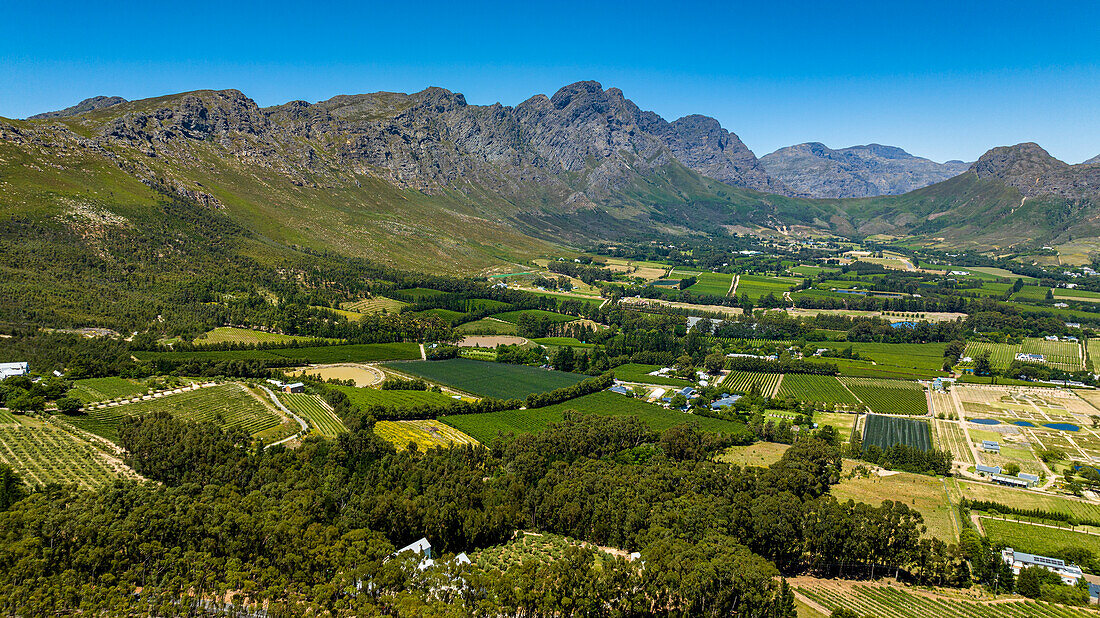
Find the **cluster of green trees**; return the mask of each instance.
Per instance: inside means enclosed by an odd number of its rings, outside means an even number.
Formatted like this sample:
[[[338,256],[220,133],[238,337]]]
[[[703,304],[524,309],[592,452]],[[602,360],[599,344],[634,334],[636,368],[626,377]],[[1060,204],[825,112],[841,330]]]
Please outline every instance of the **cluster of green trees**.
[[[920,474],[930,474],[940,476],[946,476],[951,473],[952,455],[949,451],[944,451],[933,449],[925,450],[899,443],[884,449],[876,445],[863,445],[857,436],[853,436],[850,446],[850,453],[852,457],[878,465],[884,468],[900,470]]]
[[[8,377],[0,382],[0,404],[13,410],[23,412],[39,412],[45,409],[47,402],[61,401],[66,409],[72,409],[72,401],[62,401],[68,399],[65,394],[71,389],[71,383],[66,380],[52,376],[32,378],[28,375]],[[80,402],[76,401],[76,407],[80,408]]]

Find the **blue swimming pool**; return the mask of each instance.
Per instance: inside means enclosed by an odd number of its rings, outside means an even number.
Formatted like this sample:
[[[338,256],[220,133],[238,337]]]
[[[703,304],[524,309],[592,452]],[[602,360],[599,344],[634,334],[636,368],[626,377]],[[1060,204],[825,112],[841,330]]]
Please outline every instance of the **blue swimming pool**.
[[[1071,431],[1075,432],[1080,430],[1080,427],[1072,424],[1066,423],[1047,423],[1042,426],[1054,429],[1065,431]]]
[[[973,419],[969,419],[971,422],[984,425],[996,425],[1001,423],[1001,421],[993,419],[979,418],[975,418]]]

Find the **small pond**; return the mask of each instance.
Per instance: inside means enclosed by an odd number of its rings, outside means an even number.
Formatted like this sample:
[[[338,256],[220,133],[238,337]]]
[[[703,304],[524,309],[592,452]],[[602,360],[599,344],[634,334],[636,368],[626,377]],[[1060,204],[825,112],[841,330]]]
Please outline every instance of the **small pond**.
[[[1012,424],[1023,427],[1034,427],[1036,426],[1032,423],[1028,421],[1016,421]]]
[[[1047,423],[1042,426],[1049,428],[1065,431],[1071,431],[1075,432],[1080,430],[1080,427],[1073,424],[1065,423]]]
[[[973,423],[985,425],[996,425],[1001,423],[1001,421],[993,419],[979,418],[975,418],[973,419],[968,419]]]

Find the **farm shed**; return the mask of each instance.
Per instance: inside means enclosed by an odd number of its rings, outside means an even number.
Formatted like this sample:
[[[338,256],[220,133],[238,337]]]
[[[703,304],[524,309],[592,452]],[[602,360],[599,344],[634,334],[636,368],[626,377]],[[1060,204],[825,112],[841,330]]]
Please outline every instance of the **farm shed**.
[[[284,392],[289,393],[300,393],[304,392],[305,388],[304,384],[300,382],[293,383],[287,384],[283,387]]]
[[[998,442],[989,440],[982,440],[982,447],[985,452],[1000,453],[1000,447]]]
[[[26,362],[10,362],[6,363],[0,363],[0,380],[10,377],[25,375],[29,370],[29,364]]]
[[[630,391],[625,387],[620,385],[609,387],[609,391],[623,395],[629,395]]]
[[[1021,472],[1017,476],[1022,479],[1028,482],[1028,487],[1035,487],[1039,482],[1040,478],[1036,475]]]
[[[978,464],[976,467],[976,471],[979,473],[990,475],[1000,474],[1002,469],[998,466],[989,466]]]
[[[716,410],[720,408],[726,406],[731,406],[737,402],[741,397],[740,395],[729,395],[717,400],[711,404],[710,408]]]
[[[993,474],[992,477],[993,482],[1002,485],[1019,488],[1025,488],[1029,487],[1028,481],[1014,476],[1010,476],[1002,474]]]

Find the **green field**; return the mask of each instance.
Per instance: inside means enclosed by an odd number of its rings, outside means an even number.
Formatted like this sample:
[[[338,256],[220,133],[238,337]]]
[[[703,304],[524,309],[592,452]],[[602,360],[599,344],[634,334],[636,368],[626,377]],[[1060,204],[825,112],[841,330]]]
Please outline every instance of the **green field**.
[[[450,396],[430,391],[402,390],[383,390],[375,388],[362,388],[347,386],[332,386],[346,394],[352,404],[364,410],[374,406],[381,406],[397,408],[402,408],[424,406],[437,406],[446,405],[454,401]]]
[[[540,368],[458,358],[439,361],[418,361],[387,365],[391,369],[420,377],[426,380],[480,396],[504,399],[523,399],[529,394],[546,392],[573,385],[589,376],[546,370]]]
[[[1080,547],[1092,551],[1094,555],[1100,555],[1100,536],[1058,528],[1035,525],[1026,523],[981,517],[980,521],[986,534],[993,543],[999,543],[1019,551],[1043,555],[1049,555],[1063,549]]]
[[[271,350],[194,351],[180,352],[135,352],[141,360],[159,360],[179,361],[193,359],[217,361],[228,360],[294,360],[309,364],[322,364],[346,362],[375,362],[391,360],[406,360],[420,358],[419,344],[410,343],[354,344],[275,349]]]
[[[224,343],[239,343],[248,344],[271,343],[285,343],[293,341],[310,341],[316,338],[293,336],[256,330],[231,327],[218,327],[198,337],[192,342],[196,345],[210,345]]]
[[[850,500],[876,505],[887,499],[899,501],[920,512],[928,529],[928,535],[942,540],[947,543],[957,542],[958,533],[956,513],[949,499],[946,487],[938,477],[901,472],[886,476],[873,475],[846,479],[830,488],[829,492],[841,502]]]
[[[925,422],[901,418],[882,416],[875,414],[867,414],[863,435],[863,444],[864,448],[874,445],[884,450],[899,443],[923,450],[930,450],[932,445],[929,425]]]
[[[647,375],[648,373],[661,368],[659,365],[649,365],[632,363],[628,363],[614,368],[613,372],[616,379],[623,381],[668,386],[674,386],[679,387],[690,386],[695,383],[691,381],[676,378]]]
[[[411,288],[396,290],[393,294],[400,297],[409,299],[415,302],[425,299],[444,295],[448,293],[439,290],[417,287],[419,288]]]
[[[860,403],[836,377],[802,374],[786,374],[778,392],[778,397],[792,397],[800,401],[807,401],[852,407],[857,407]]]
[[[457,320],[464,317],[467,314],[451,310],[439,308],[434,308],[414,313],[413,315],[428,317],[426,316],[434,316],[452,324]]]
[[[594,348],[595,344],[581,342],[580,340],[570,337],[545,337],[531,340],[535,343],[545,346],[567,347],[580,348]]]
[[[778,461],[789,448],[789,445],[766,442],[757,442],[747,446],[737,446],[731,447],[718,456],[718,460],[727,463],[743,466],[767,467]]]
[[[0,419],[0,461],[9,465],[31,486],[42,486],[53,483],[64,484],[76,484],[87,489],[94,489],[109,483],[118,478],[137,478],[136,474],[121,463],[119,459],[109,455],[93,444],[68,432],[61,428],[37,419],[24,417],[17,418],[5,413]]]
[[[936,375],[942,375],[943,356],[947,343],[901,344],[866,342],[822,342],[819,346],[839,350],[849,347],[863,358],[868,359],[885,369],[898,368],[905,370],[918,370],[922,372],[930,372]],[[827,362],[841,362],[846,359],[826,358]]]
[[[735,293],[738,298],[746,294],[752,301],[772,293],[776,298],[782,298],[784,292],[788,291],[792,286],[802,283],[802,279],[789,277],[768,277],[753,275],[741,275]]]
[[[456,332],[462,334],[517,334],[517,328],[516,324],[491,318],[484,318],[482,319],[465,323],[454,328]]]
[[[743,424],[673,411],[646,402],[607,391],[602,391],[561,403],[533,410],[509,410],[490,413],[446,416],[438,420],[459,429],[483,443],[491,442],[498,432],[536,433],[552,422],[561,422],[565,410],[576,410],[583,413],[610,416],[632,415],[638,417],[654,431],[662,431],[670,427],[690,422],[697,422],[702,430],[717,433],[734,433],[743,430]]]
[[[1043,364],[1067,371],[1077,371],[1082,369],[1081,348],[1079,343],[1059,341],[1048,341],[1042,338],[1025,338],[1022,344],[1005,344],[986,342],[971,342],[966,345],[965,355],[974,358],[987,351],[990,352],[990,363],[994,368],[1002,370],[1007,368],[1014,360],[1017,353],[1031,353],[1044,355],[1045,359]]]
[[[702,272],[695,275],[698,279],[697,283],[687,288],[687,291],[697,294],[704,295],[726,296],[729,291],[733,278],[733,274]],[[675,271],[674,276],[687,276],[679,271]]]
[[[104,378],[92,378],[76,380],[73,383],[73,388],[69,391],[68,395],[79,399],[85,403],[101,401],[144,394],[148,391],[148,388],[133,381],[117,377],[106,377]]]
[[[494,318],[515,324],[519,321],[520,317],[524,315],[546,319],[552,322],[562,323],[577,320],[577,317],[541,310],[521,310],[519,311],[512,311],[500,313],[492,316]]]
[[[767,397],[773,397],[780,386],[781,378],[786,379],[780,374],[762,373],[731,371],[729,375],[720,383],[723,388],[734,392],[747,393],[751,392],[754,387],[758,389],[761,394]]]
[[[68,417],[73,425],[114,442],[118,441],[118,430],[122,420],[127,416],[143,415],[163,411],[183,420],[198,422],[210,422],[226,428],[240,428],[255,436],[267,438],[277,434],[283,419],[251,394],[246,387],[236,383],[229,383],[138,402],[99,409],[88,410],[86,414]]]
[[[399,301],[380,296],[375,296],[371,298],[341,304],[341,309],[352,312],[364,314],[380,313],[384,311],[391,313],[399,312],[406,304]]]
[[[1022,490],[989,484],[970,482],[956,479],[952,485],[952,495],[956,502],[962,498],[995,502],[1023,509],[1039,509],[1074,516],[1084,520],[1100,521],[1100,505],[1073,498]]]
[[[335,437],[340,434],[348,431],[341,421],[318,396],[302,393],[283,393],[279,396],[288,409],[308,421],[315,433],[325,437]]]
[[[840,380],[874,413],[889,414],[923,415],[928,413],[927,397],[923,389],[918,383],[893,380],[888,380],[869,378],[842,378]]]
[[[413,421],[380,421],[376,422],[373,429],[375,434],[389,442],[399,449],[405,449],[410,443],[415,443],[420,451],[436,447],[448,447],[454,444],[465,444],[476,445],[477,441],[468,435],[455,428],[435,420],[415,420]]]

